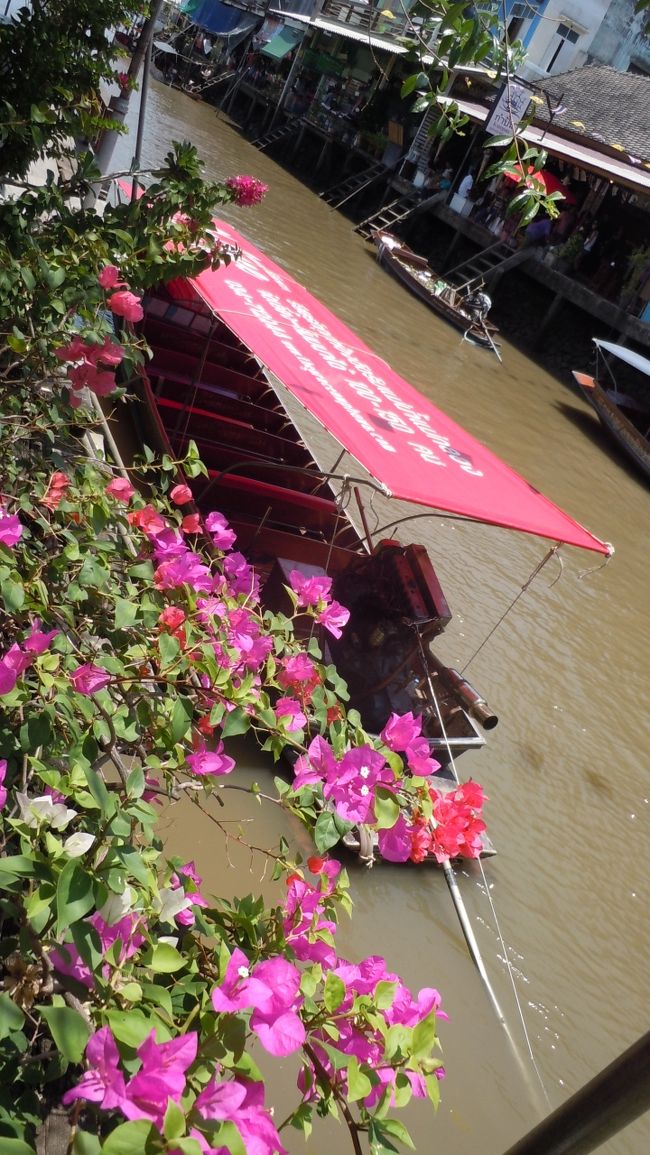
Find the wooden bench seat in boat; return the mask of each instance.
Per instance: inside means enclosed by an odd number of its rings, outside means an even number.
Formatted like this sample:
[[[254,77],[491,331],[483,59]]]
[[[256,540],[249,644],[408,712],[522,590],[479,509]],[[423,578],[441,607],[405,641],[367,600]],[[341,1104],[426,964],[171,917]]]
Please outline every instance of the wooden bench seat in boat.
[[[181,304],[167,298],[146,296],[142,302],[145,313],[145,327],[152,323],[165,324],[172,327],[180,333],[202,338],[204,343],[206,337],[212,336],[241,354],[243,350],[238,337],[199,300],[193,301],[185,301]]]
[[[222,366],[207,362],[203,364],[190,354],[153,347],[153,357],[147,367],[148,376],[157,378],[173,376],[177,379],[192,385],[198,378],[203,382],[230,389],[248,396],[259,398],[271,389],[268,382]]]
[[[147,318],[144,323],[143,332],[150,346],[185,352],[201,360],[208,340],[207,360],[254,376],[262,376],[262,371],[255,357],[242,348],[234,347],[222,341],[215,335],[208,339],[205,334],[188,332],[180,327],[155,320],[151,321]]]
[[[357,534],[345,517],[341,515],[333,499],[302,492],[239,474],[225,474],[221,477],[217,471],[209,470],[209,481],[203,492],[199,491],[197,495],[197,504],[202,508],[219,509],[228,515],[230,509],[234,509],[237,516],[255,517],[272,526],[287,528],[318,534],[326,541],[334,541],[337,545],[354,547],[358,542]]]
[[[179,411],[166,409],[163,404],[160,408],[161,418],[173,449],[182,449],[188,440],[195,440],[206,465],[211,463],[207,454],[212,452],[219,453],[225,449],[235,450],[241,457],[249,454],[274,463],[290,464],[300,468],[307,468],[312,460],[305,448],[296,442],[270,433],[238,420],[193,410]],[[315,482],[312,476],[311,485]]]
[[[294,425],[279,405],[276,409],[256,405],[247,401],[227,390],[221,390],[214,386],[200,384],[196,386],[183,383],[172,383],[166,381],[167,389],[173,384],[173,397],[167,396],[161,391],[156,393],[156,402],[159,407],[185,412],[193,410],[203,413],[210,419],[221,416],[230,417],[242,420],[257,429],[279,434],[288,439],[302,444],[300,437]]]

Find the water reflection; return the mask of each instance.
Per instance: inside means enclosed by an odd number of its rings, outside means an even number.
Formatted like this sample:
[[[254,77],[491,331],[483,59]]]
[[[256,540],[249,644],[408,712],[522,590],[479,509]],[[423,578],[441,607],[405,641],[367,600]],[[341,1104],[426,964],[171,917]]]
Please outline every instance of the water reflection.
[[[608,567],[581,579],[599,561],[566,548],[562,570],[552,561],[466,671],[502,718],[483,753],[466,755],[459,768],[484,782],[489,793],[488,822],[501,854],[485,867],[540,1071],[554,1106],[634,1040],[647,1026],[647,960],[650,950],[646,856],[650,811],[646,766],[647,730],[644,706],[648,686],[647,487],[602,445],[594,419],[567,388],[504,342],[503,363],[467,343],[385,274],[347,222],[247,142],[215,111],[153,82],[143,162],[156,164],[174,139],[193,138],[214,178],[250,171],[271,186],[262,210],[228,210],[235,226],[306,285],[415,386],[601,538],[614,541],[618,554]],[[340,950],[351,956],[381,952],[412,986],[439,985],[452,1021],[441,1028],[447,1077],[438,1120],[417,1104],[406,1120],[422,1153],[436,1148],[458,1155],[498,1155],[539,1118],[526,1076],[493,1012],[467,953],[442,877],[432,872],[386,868],[353,874],[355,922],[341,929]],[[514,533],[434,519],[412,523],[411,536],[427,545],[456,616],[440,647],[443,658],[463,669],[546,551],[546,543]],[[186,808],[170,812],[164,823],[171,847],[194,858],[217,891],[256,888],[262,865],[233,843],[227,861],[215,826]],[[501,945],[481,879],[470,867],[461,878],[462,890],[493,982],[521,1054],[526,1052]],[[283,822],[238,794],[228,800],[228,815],[255,819],[255,842],[275,838]],[[650,1126],[644,1119],[604,1149],[612,1155],[646,1155]],[[311,1137],[309,1152],[345,1150],[343,1133],[326,1130]],[[122,141],[116,162],[128,165],[131,145]],[[377,507],[379,525],[396,514]],[[291,1134],[290,1150],[301,1151],[300,1139]],[[248,747],[243,761],[256,761]]]

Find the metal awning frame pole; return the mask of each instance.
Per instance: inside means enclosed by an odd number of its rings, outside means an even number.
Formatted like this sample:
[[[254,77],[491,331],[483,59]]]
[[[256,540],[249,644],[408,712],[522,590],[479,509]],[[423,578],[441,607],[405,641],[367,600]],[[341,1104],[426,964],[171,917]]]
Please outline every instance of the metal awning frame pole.
[[[650,1109],[650,1030],[561,1106],[507,1151],[504,1155],[589,1155],[614,1135]]]

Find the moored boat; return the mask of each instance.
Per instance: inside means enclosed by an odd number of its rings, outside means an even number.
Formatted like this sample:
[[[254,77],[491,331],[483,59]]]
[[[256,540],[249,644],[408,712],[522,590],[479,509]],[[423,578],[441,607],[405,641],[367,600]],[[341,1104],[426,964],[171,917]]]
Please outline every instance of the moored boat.
[[[582,393],[599,416],[601,422],[616,442],[627,454],[646,477],[650,478],[650,381],[650,359],[621,345],[594,338],[598,362],[595,376],[573,370],[573,375]],[[638,374],[646,393],[645,397],[623,391],[618,385],[612,365],[612,360],[617,360],[631,368]]]
[[[145,298],[142,331],[153,354],[140,385],[144,405],[136,406],[142,441],[155,441],[174,456],[183,456],[190,441],[196,442],[209,476],[189,479],[199,510],[221,509],[236,530],[239,546],[263,578],[262,601],[270,610],[282,610],[288,572],[300,568],[307,576],[326,573],[334,579],[333,592],[352,612],[340,642],[330,644],[327,653],[350,686],[351,700],[369,731],[379,731],[393,712],[420,714],[430,748],[452,782],[456,781],[455,757],[484,743],[482,731],[496,725],[496,718],[479,693],[435,656],[431,647],[452,616],[430,560],[422,547],[373,539],[366,526],[362,493],[367,484],[384,494],[461,517],[509,527],[605,553],[608,548],[544,498],[468,434],[432,406],[295,281],[230,227],[215,221],[219,242],[244,255],[217,271],[174,282]],[[285,389],[311,413],[331,436],[328,466],[317,463],[282,402]],[[351,500],[358,501],[360,527],[345,512]]]
[[[375,233],[373,238],[377,248],[377,257],[381,265],[439,315],[460,330],[468,340],[493,351],[499,356],[495,339],[498,329],[487,320],[483,310],[472,308],[470,290],[464,291],[454,286],[431,268],[425,258],[416,253],[392,234],[380,230]]]

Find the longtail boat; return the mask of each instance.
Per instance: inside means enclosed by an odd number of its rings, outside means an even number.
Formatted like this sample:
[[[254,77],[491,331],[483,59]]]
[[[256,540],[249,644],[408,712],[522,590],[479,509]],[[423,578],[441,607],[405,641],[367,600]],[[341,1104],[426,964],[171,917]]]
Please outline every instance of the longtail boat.
[[[237,258],[218,270],[174,281],[145,297],[142,332],[153,354],[139,383],[141,404],[135,406],[139,441],[157,444],[177,458],[195,441],[209,474],[189,480],[198,510],[220,509],[238,534],[238,546],[261,575],[263,604],[273,611],[283,609],[289,570],[332,576],[334,594],[352,613],[341,639],[326,651],[350,689],[350,705],[358,709],[367,729],[378,733],[392,712],[421,714],[430,748],[451,783],[457,783],[455,757],[484,743],[483,731],[496,725],[498,719],[480,694],[456,671],[445,666],[430,647],[451,620],[451,612],[425,548],[391,540],[374,541],[368,529],[362,492],[366,483],[383,494],[458,517],[503,526],[607,554],[609,548],[547,500],[470,435],[434,407],[301,286],[225,222],[215,221],[217,242]],[[328,461],[317,462],[284,405],[285,390],[328,431]],[[356,499],[360,525],[345,510]]]
[[[573,371],[574,378],[589,403],[595,410],[604,426],[616,442],[628,455],[646,477],[650,479],[650,359],[624,346],[594,338],[598,362],[595,375],[591,376],[578,371]],[[642,375],[646,395],[632,395],[619,388],[612,366],[612,359],[617,359]]]
[[[492,350],[500,358],[495,337],[499,330],[484,317],[478,316],[467,303],[470,296],[469,287],[462,289],[452,284],[430,267],[426,258],[416,253],[392,234],[380,230],[373,233],[373,240],[377,247],[377,259],[382,266],[441,317],[463,332],[464,336],[473,343]]]

